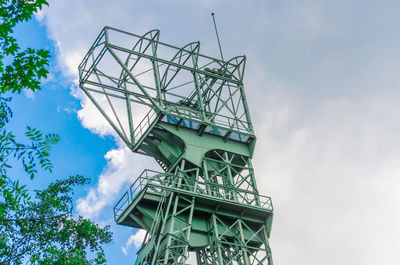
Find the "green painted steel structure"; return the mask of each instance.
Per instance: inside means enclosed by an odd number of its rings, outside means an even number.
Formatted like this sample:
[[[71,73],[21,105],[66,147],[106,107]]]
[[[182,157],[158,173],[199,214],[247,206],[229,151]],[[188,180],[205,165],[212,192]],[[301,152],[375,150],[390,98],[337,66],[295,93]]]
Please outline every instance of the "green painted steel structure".
[[[256,141],[243,87],[245,57],[241,56],[225,61],[200,54],[200,42],[194,42],[180,48],[159,41],[160,32],[154,29],[141,36],[105,26],[79,66],[80,86],[125,143],[134,152],[154,157],[164,172],[145,170],[136,180],[114,208],[115,221],[119,224],[146,230],[147,234],[142,246],[137,255],[136,264],[186,264],[189,253],[196,254],[197,264],[238,264],[242,265],[273,264],[268,239],[270,235],[273,215],[271,198],[259,194],[251,161]]]

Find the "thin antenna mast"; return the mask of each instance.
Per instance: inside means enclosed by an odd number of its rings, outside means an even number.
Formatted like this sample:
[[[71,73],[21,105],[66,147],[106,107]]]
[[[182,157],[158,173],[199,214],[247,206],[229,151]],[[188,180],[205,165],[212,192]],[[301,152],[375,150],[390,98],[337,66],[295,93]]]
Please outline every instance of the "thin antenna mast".
[[[219,37],[216,24],[215,18],[215,14],[213,13],[211,13],[212,17],[215,30],[218,42],[219,49],[220,51],[221,58],[224,62],[223,54],[221,46]]]

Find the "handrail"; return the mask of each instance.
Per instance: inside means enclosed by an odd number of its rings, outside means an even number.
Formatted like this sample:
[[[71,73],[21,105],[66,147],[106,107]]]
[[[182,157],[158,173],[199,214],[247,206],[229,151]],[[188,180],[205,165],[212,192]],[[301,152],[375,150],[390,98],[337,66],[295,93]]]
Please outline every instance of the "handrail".
[[[132,133],[136,142],[141,138],[146,131],[151,125],[154,121],[154,115],[155,117],[157,113],[152,107],[139,124],[133,131]]]
[[[234,117],[227,116],[219,113],[205,112],[205,114],[214,117],[213,121],[217,125],[221,126],[225,129],[234,129],[242,133],[251,134],[251,129],[252,125],[250,122]],[[195,112],[193,112],[193,109],[187,108],[177,103],[173,102],[165,101],[164,104],[168,104],[169,106],[174,107],[169,112],[176,114],[181,115],[188,118],[198,120],[196,121],[202,122],[201,117]]]
[[[141,173],[137,179],[133,182],[128,191],[126,191],[119,201],[118,201],[114,207],[114,217],[115,221],[116,221],[126,208],[130,205],[134,198],[134,196],[138,194],[143,188],[147,182],[146,180],[150,179],[153,176],[157,174],[161,174],[163,173],[152,170],[146,169]]]
[[[244,203],[251,206],[259,208],[265,208],[273,212],[273,205],[270,197],[261,195],[254,191],[241,189],[207,181],[198,181],[194,179],[191,179],[184,175],[178,176],[172,174],[159,172],[151,170],[144,170],[141,174],[130,187],[129,191],[123,195],[114,208],[114,216],[116,221],[122,213],[131,203],[134,199],[142,190],[146,189],[146,192],[159,194],[165,189],[184,192],[188,192],[194,195],[200,195],[212,198],[217,198],[238,203]]]

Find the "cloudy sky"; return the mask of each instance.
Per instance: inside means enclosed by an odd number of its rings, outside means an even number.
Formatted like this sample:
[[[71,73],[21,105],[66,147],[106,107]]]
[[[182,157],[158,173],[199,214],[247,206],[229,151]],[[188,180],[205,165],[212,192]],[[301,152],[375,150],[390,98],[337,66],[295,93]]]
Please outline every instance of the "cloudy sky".
[[[52,78],[44,91],[34,96],[27,94],[26,104],[36,105],[35,110],[40,114],[63,118],[63,124],[57,121],[46,126],[60,130],[64,143],[57,152],[74,158],[72,162],[56,157],[63,170],[75,167],[94,178],[92,185],[76,195],[76,213],[92,218],[103,224],[111,224],[114,232],[114,244],[106,249],[111,264],[132,262],[143,234],[130,228],[113,225],[112,208],[128,184],[145,168],[159,169],[154,161],[131,152],[118,140],[96,110],[77,88],[77,66],[105,24],[141,35],[152,29],[161,29],[160,40],[178,46],[199,40],[201,44],[201,53],[218,57],[218,50],[210,13],[215,12],[225,58],[246,54],[247,58],[245,78],[245,89],[257,136],[254,164],[258,184],[263,194],[271,196],[276,210],[271,239],[274,262],[281,265],[400,264],[398,250],[400,246],[400,103],[400,15],[400,1],[260,1],[206,1],[56,0],[35,18],[40,22],[31,26],[56,58],[52,66]],[[50,102],[54,102],[45,108],[40,106],[39,102]]]

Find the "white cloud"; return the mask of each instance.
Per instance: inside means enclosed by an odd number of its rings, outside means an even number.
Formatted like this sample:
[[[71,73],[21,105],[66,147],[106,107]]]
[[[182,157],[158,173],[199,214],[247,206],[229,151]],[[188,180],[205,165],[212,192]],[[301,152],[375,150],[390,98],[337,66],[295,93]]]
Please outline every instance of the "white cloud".
[[[108,151],[104,157],[108,162],[102,173],[98,178],[96,186],[91,188],[86,197],[77,199],[77,209],[79,214],[88,217],[95,217],[99,215],[104,207],[113,203],[120,192],[125,183],[134,180],[138,174],[133,171],[133,167],[139,170],[143,168],[143,158],[132,153],[118,137],[106,120],[95,106],[84,93],[75,86],[71,86],[71,95],[81,100],[81,108],[77,113],[82,125],[91,131],[102,136],[113,135],[118,143],[119,148]]]
[[[26,97],[31,99],[35,99],[35,94],[32,90],[28,89],[25,89],[23,90]]]
[[[137,249],[141,246],[143,241],[145,237],[147,232],[145,230],[141,229],[140,228],[137,232],[129,237],[125,245],[121,247],[122,250],[125,255],[129,255],[127,251],[130,246],[135,245],[133,246]]]
[[[385,264],[390,265],[400,263],[397,253],[400,244],[399,217],[399,178],[400,173],[398,108],[400,76],[398,72],[399,50],[395,44],[399,42],[396,25],[400,22],[396,9],[386,3],[368,1],[361,6],[354,0],[338,5],[336,1],[297,1],[258,1],[186,2],[178,1],[104,1],[57,1],[50,3],[51,7],[39,16],[47,25],[50,37],[57,42],[59,64],[65,75],[77,80],[77,66],[103,26],[110,25],[140,34],[154,28],[161,28],[161,40],[180,46],[200,38],[202,53],[219,56],[209,13],[215,10],[225,58],[244,53],[248,55],[245,78],[245,87],[258,137],[254,162],[259,186],[265,194],[272,196],[276,211],[271,240],[275,263],[286,264]],[[78,200],[78,210],[87,216],[96,216],[106,204],[110,205],[125,181],[136,177],[147,162],[124,148],[107,152],[107,166],[99,178],[97,186],[90,189],[87,196]],[[78,95],[83,107],[78,113],[83,126],[100,135],[114,134],[95,108],[84,96]],[[133,244],[128,241],[122,251]]]
[[[106,119],[102,115],[97,108],[89,99],[85,94],[80,97],[82,109],[78,110],[78,117],[85,128],[87,128],[93,132],[102,136],[109,135],[113,135],[118,139],[116,133],[108,123]]]
[[[400,221],[400,215],[396,209],[400,202],[398,191],[400,187],[400,161],[398,133],[390,128],[394,125],[388,120],[400,115],[400,109],[395,110],[391,107],[397,101],[389,97],[382,102],[376,101],[377,96],[372,96],[356,106],[353,101],[348,99],[330,100],[319,104],[318,115],[313,114],[298,124],[296,114],[288,118],[286,106],[265,112],[266,118],[258,132],[259,139],[254,163],[259,186],[264,193],[272,196],[276,212],[271,239],[275,262],[285,264],[294,264],[293,260],[302,260],[307,256],[307,264],[318,264],[329,256],[329,260],[325,264],[349,263],[354,264],[373,264],[379,257],[395,252],[400,244],[400,239],[392,235],[399,235],[400,231],[396,224]],[[386,259],[386,265],[398,258],[393,256]],[[280,134],[286,128],[291,127],[290,133]],[[291,107],[290,113],[295,113],[297,108]]]
[[[77,209],[79,214],[88,217],[95,217],[99,215],[104,206],[114,203],[117,195],[118,195],[125,183],[134,181],[148,163],[150,159],[133,153],[126,147],[119,147],[121,148],[111,150],[104,156],[107,161],[107,165],[101,175],[99,176],[97,184],[95,187],[91,188],[85,198],[79,198],[77,201]]]
[[[196,265],[198,264],[197,261],[196,253],[194,252],[189,252],[189,254],[188,258],[185,263],[189,265]]]

